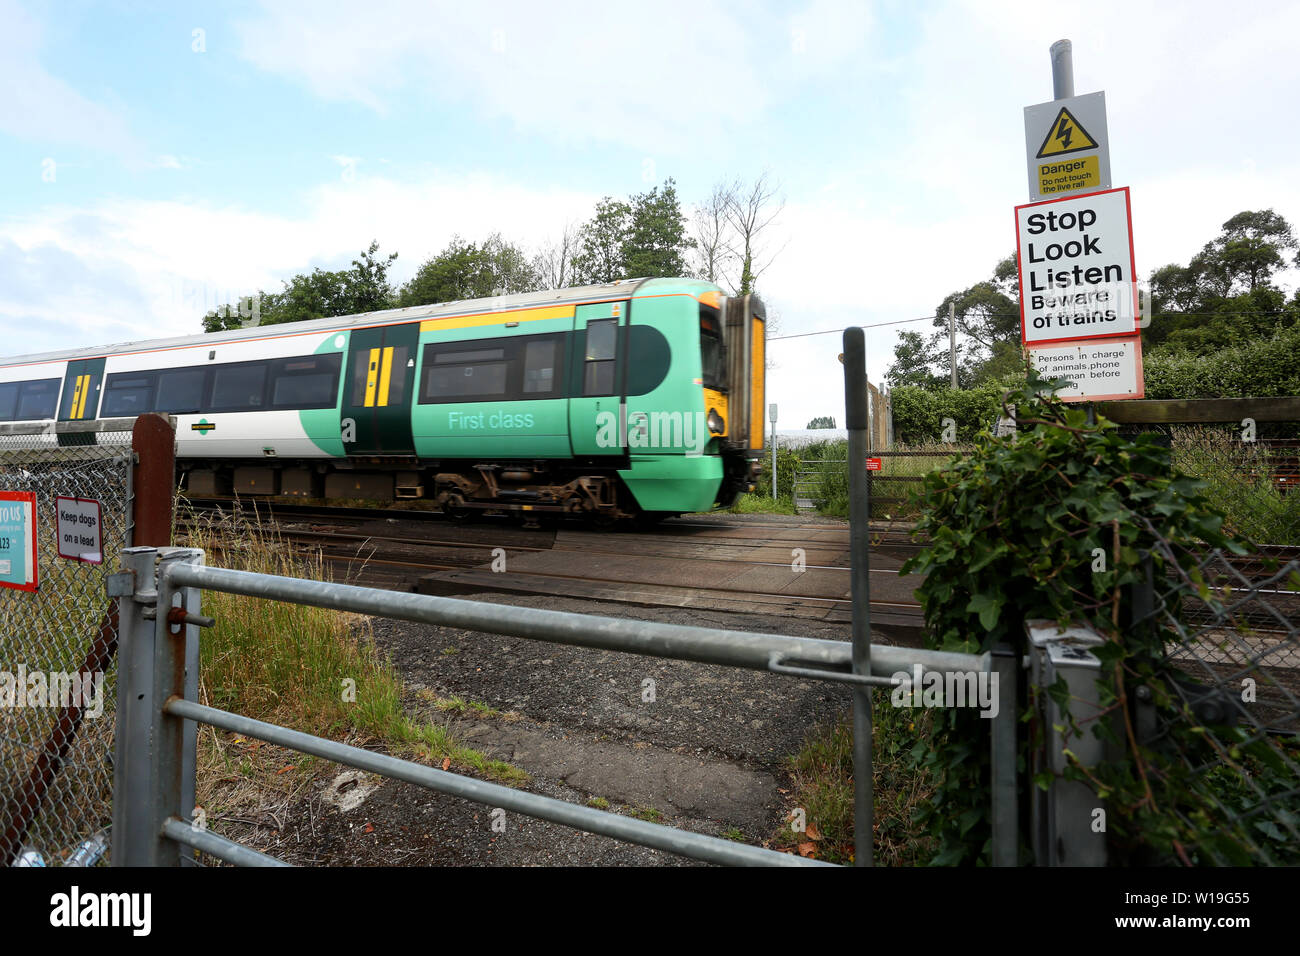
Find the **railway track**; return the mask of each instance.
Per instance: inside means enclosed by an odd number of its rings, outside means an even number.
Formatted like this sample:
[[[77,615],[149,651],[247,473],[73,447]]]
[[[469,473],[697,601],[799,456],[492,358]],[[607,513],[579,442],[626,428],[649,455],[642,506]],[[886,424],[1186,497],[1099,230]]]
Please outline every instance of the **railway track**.
[[[650,532],[590,531],[564,521],[548,529],[525,529],[510,521],[457,524],[436,513],[391,509],[332,509],[313,506],[207,500],[201,506],[208,519],[217,514],[256,516],[287,546],[325,561],[342,581],[437,594],[503,592],[546,594],[610,601],[756,613],[848,623],[851,613],[847,528],[835,524],[681,519],[666,521]],[[910,598],[913,584],[899,581],[898,567],[914,547],[889,528],[875,543],[882,553],[873,558],[873,622],[892,638],[920,639],[920,605]]]

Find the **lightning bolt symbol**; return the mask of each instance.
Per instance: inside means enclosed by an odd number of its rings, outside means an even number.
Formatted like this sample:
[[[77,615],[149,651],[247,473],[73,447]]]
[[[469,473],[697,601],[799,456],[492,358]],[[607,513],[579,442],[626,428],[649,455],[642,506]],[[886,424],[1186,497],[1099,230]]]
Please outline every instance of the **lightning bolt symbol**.
[[[1072,136],[1074,131],[1066,117],[1062,116],[1056,133],[1054,138],[1062,141],[1064,149],[1069,149]]]

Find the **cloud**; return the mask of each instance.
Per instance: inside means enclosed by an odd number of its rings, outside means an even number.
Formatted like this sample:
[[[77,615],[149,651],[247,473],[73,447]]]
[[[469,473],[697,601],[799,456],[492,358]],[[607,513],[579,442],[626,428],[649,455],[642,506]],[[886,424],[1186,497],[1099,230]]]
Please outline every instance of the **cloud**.
[[[136,158],[141,155],[140,148],[118,112],[108,106],[87,99],[65,82],[50,74],[41,64],[37,56],[42,40],[42,28],[13,0],[0,0],[0,91],[0,133],[43,144],[63,144],[104,150]]]
[[[9,355],[134,339],[198,333],[204,312],[259,290],[279,290],[281,280],[312,268],[344,268],[376,237],[384,250],[401,253],[389,277],[400,283],[411,276],[420,263],[444,247],[453,234],[479,239],[497,230],[516,242],[535,248],[565,223],[587,217],[597,197],[563,190],[538,190],[494,177],[434,175],[415,184],[362,176],[318,186],[304,194],[305,215],[295,217],[205,202],[111,199],[87,207],[51,206],[31,215],[0,220],[0,331],[0,350]]]
[[[519,127],[563,142],[614,141],[637,148],[682,149],[699,142],[704,133],[747,125],[765,112],[796,72],[823,76],[856,51],[872,20],[859,4],[839,5],[817,0],[786,18],[738,1],[717,3],[670,0],[653,6],[579,3],[431,4],[417,0],[373,0],[360,16],[351,0],[301,0],[266,5],[258,15],[235,23],[244,57],[261,69],[299,82],[323,99],[358,103],[385,114],[406,95],[429,97],[473,110],[475,116],[507,119]]]

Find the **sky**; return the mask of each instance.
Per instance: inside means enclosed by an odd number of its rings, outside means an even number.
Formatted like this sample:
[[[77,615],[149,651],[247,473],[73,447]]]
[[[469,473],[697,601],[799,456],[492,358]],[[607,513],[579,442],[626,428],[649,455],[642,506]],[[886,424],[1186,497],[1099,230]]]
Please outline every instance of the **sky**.
[[[390,277],[403,282],[455,234],[474,241],[495,232],[532,250],[588,217],[602,196],[626,197],[673,177],[687,211],[719,182],[769,174],[785,203],[763,240],[772,261],[758,285],[784,336],[867,325],[869,378],[881,382],[900,328],[930,332],[929,324],[882,325],[931,315],[945,295],[983,280],[1015,246],[1014,206],[1028,201],[1023,108],[1053,98],[1049,45],[1072,40],[1076,93],[1106,91],[1113,185],[1130,187],[1138,272],[1186,261],[1239,210],[1271,208],[1300,225],[1300,126],[1292,121],[1300,76],[1300,4],[1165,2],[851,2],[449,3],[394,0],[185,3],[0,0],[0,355],[199,332],[203,312],[312,268],[343,268],[373,239],[399,255]],[[801,427],[817,415],[844,419],[840,335],[776,339],[767,384],[782,427]]]

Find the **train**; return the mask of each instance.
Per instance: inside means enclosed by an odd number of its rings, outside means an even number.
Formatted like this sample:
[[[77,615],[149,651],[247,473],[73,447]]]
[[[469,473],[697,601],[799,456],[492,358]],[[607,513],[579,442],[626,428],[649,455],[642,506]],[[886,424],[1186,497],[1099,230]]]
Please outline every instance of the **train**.
[[[487,511],[579,515],[598,523],[712,510],[753,489],[763,448],[767,315],[757,295],[729,296],[713,283],[689,278],[652,278],[391,310],[0,359],[0,422],[85,422],[158,412],[175,417],[178,486],[194,498],[230,495],[380,501],[424,499],[456,519]],[[56,429],[59,442],[87,441],[87,430]]]

